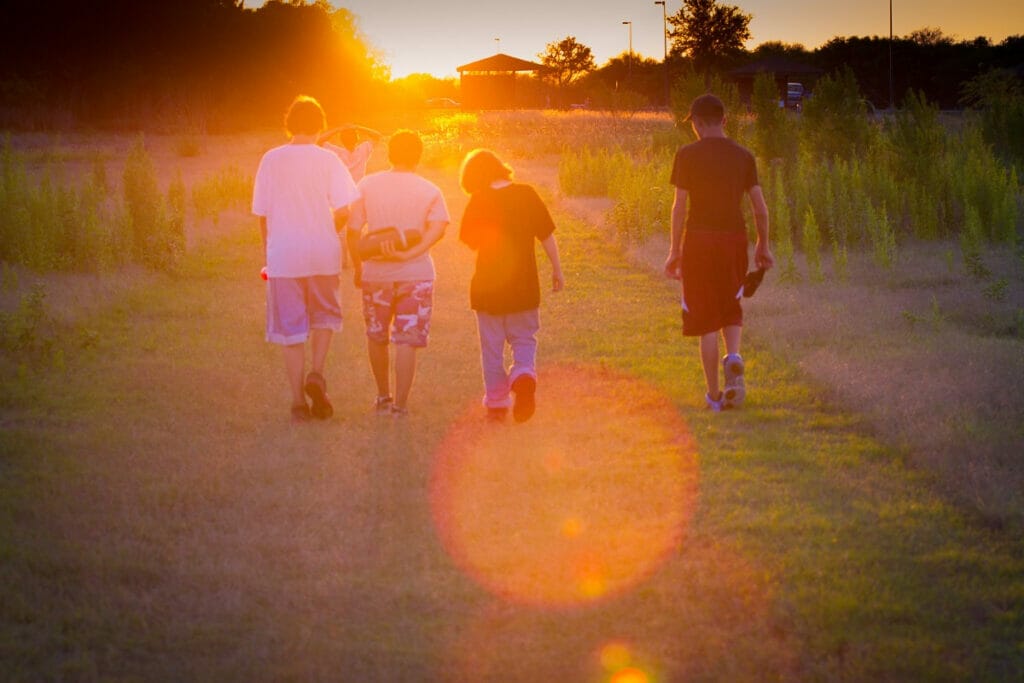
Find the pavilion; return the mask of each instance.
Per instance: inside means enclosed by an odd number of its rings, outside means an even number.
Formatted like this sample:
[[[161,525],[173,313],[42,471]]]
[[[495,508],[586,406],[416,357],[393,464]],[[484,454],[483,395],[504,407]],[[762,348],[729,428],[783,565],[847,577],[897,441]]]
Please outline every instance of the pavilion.
[[[504,54],[499,53],[492,56],[457,67],[460,77],[460,88],[463,107],[471,109],[511,109],[527,107],[540,106],[539,94],[517,87],[517,74],[525,72],[534,73],[541,73],[546,70],[546,66]]]

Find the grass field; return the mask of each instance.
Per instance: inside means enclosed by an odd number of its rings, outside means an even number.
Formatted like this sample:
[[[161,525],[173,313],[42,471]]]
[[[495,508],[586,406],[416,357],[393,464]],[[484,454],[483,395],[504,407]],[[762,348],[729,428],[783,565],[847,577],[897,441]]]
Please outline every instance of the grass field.
[[[66,321],[41,365],[4,363],[0,473],[0,678],[7,680],[679,681],[811,680],[888,681],[1005,681],[1024,677],[1024,547],[1017,532],[991,524],[909,456],[914,440],[887,432],[870,408],[802,359],[807,348],[830,349],[839,359],[862,358],[865,341],[813,346],[814,335],[786,336],[774,332],[813,292],[771,285],[751,301],[747,348],[750,396],[744,410],[715,415],[703,410],[697,351],[679,338],[675,289],[637,257],[612,243],[586,212],[546,191],[555,211],[567,280],[566,292],[547,296],[542,310],[540,407],[533,422],[487,429],[483,423],[474,322],[467,305],[471,256],[450,233],[434,252],[440,275],[431,345],[422,355],[408,421],[380,420],[369,411],[373,393],[354,289],[343,285],[347,325],[333,347],[328,376],[337,416],[324,424],[291,426],[279,354],[264,342],[259,243],[252,219],[229,215],[190,251],[177,275],[147,275],[97,287],[92,305],[53,293]],[[887,298],[890,314],[919,336],[931,309]],[[546,185],[556,170],[542,157],[512,160],[523,180]],[[425,170],[444,190],[454,218],[465,204],[450,167]],[[899,364],[880,353],[870,355],[887,377]],[[848,316],[857,299],[849,294],[834,315]],[[66,276],[68,290],[92,279]]]

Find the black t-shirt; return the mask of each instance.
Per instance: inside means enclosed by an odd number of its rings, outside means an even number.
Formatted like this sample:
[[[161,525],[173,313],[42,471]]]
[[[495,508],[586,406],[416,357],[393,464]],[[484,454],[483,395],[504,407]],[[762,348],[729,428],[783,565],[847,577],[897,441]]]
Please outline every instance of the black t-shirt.
[[[462,219],[459,238],[477,252],[476,265],[470,288],[471,306],[473,310],[499,315],[535,309],[540,305],[540,294],[534,240],[544,240],[554,231],[555,226],[549,212],[534,189],[529,185],[515,183],[498,189],[489,188],[476,192],[470,197]]]
[[[743,194],[758,183],[755,157],[750,151],[728,138],[706,138],[682,147],[676,153],[670,182],[675,186],[688,191],[689,207],[686,229],[733,231],[744,231],[745,227],[741,205]]]

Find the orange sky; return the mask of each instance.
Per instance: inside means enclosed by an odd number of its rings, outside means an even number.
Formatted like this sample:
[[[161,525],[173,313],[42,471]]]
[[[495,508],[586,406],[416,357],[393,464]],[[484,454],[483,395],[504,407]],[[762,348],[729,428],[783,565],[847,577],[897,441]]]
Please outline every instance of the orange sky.
[[[456,66],[500,52],[534,61],[548,43],[572,35],[592,49],[598,65],[628,50],[630,27],[621,22],[631,20],[633,52],[661,60],[662,54],[662,8],[647,0],[333,0],[332,4],[349,8],[359,19],[360,27],[371,43],[383,52],[395,78],[417,72],[456,76]],[[748,47],[772,40],[801,43],[811,49],[836,36],[889,35],[889,3],[885,0],[729,0],[753,17],[750,26],[753,38]],[[998,43],[1009,35],[1024,34],[1024,0],[893,0],[893,33],[899,36],[923,27],[936,27],[959,39],[984,36]],[[675,14],[682,5],[682,0],[667,0],[667,14]]]

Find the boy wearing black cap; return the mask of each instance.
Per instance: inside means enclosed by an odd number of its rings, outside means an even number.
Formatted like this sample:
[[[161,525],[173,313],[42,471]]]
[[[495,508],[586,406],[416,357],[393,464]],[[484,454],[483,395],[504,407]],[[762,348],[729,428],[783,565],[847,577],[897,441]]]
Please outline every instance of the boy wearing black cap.
[[[744,365],[739,352],[743,318],[740,300],[748,263],[746,227],[741,206],[743,195],[748,195],[755,219],[757,235],[754,253],[755,267],[769,270],[775,263],[769,247],[767,206],[758,180],[755,158],[751,152],[727,137],[724,132],[725,108],[721,100],[712,94],[704,94],[693,100],[687,119],[699,141],[680,148],[676,153],[671,178],[675,191],[671,215],[671,245],[665,264],[665,276],[681,280],[683,335],[700,337],[699,348],[707,386],[706,403],[714,411],[739,406],[745,397]],[[724,339],[727,353],[722,360],[725,381],[724,390],[720,390],[718,373],[719,333]]]

